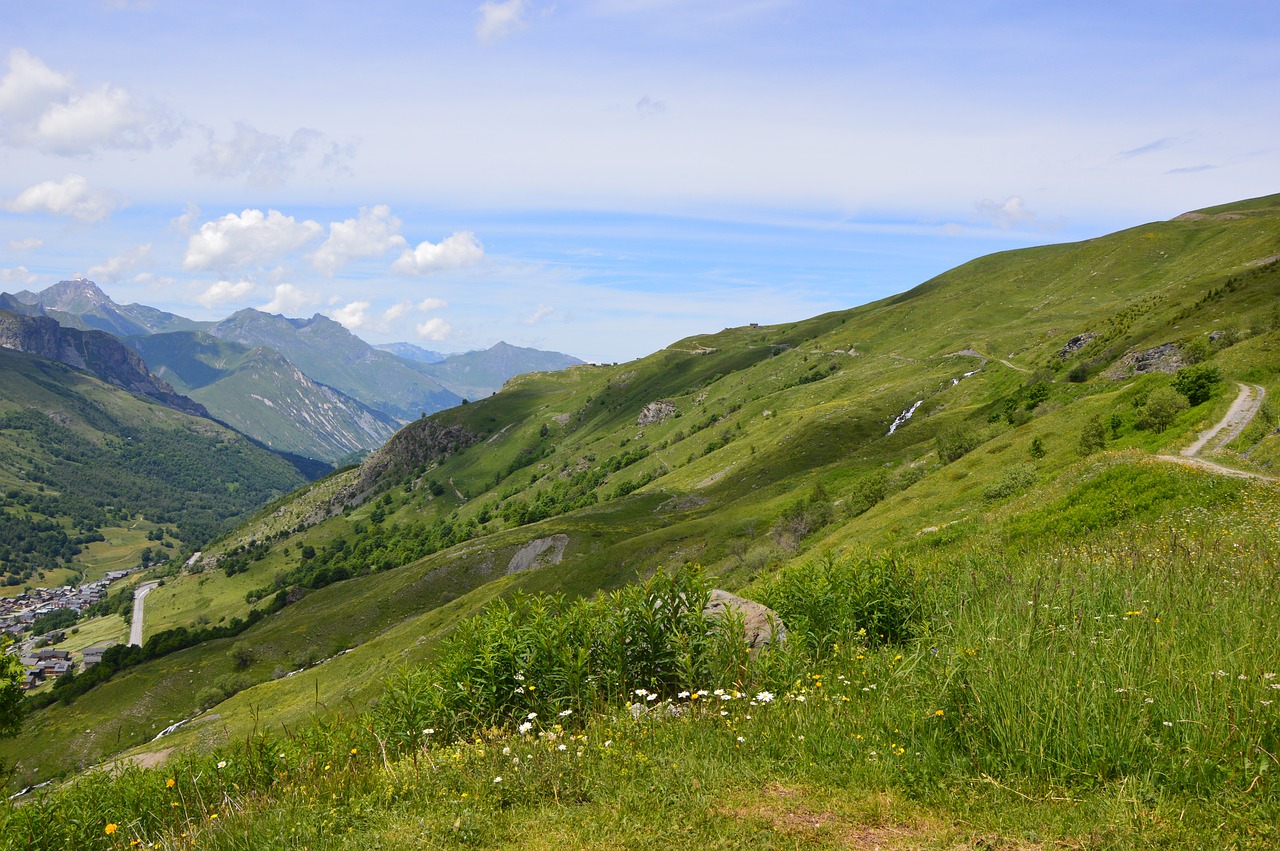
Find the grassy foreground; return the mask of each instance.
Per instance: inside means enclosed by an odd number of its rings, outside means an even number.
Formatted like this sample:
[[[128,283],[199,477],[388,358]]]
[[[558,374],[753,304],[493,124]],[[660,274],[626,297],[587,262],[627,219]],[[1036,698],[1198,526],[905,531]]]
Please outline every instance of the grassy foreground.
[[[177,756],[164,766],[92,773],[3,812],[0,836],[12,848],[296,849],[466,847],[648,847],[667,842],[712,847],[990,848],[1273,847],[1280,841],[1280,789],[1274,779],[1280,744],[1280,522],[1280,492],[1271,484],[1226,479],[1120,453],[1088,458],[1033,504],[1010,503],[985,526],[922,536],[889,555],[816,561],[763,580],[753,591],[793,625],[787,646],[748,658],[732,647],[725,624],[699,620],[702,580],[688,570],[590,602],[531,597],[494,605],[456,634],[432,665],[394,676],[373,711],[327,715],[297,729],[256,733],[213,754]]]

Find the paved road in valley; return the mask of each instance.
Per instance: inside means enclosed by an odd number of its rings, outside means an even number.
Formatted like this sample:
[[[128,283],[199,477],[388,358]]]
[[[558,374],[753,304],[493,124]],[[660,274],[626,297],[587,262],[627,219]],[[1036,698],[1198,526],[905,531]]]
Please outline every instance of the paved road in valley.
[[[141,646],[142,642],[144,613],[144,602],[147,595],[158,586],[159,582],[148,582],[140,585],[135,591],[134,604],[131,625],[129,644]]]

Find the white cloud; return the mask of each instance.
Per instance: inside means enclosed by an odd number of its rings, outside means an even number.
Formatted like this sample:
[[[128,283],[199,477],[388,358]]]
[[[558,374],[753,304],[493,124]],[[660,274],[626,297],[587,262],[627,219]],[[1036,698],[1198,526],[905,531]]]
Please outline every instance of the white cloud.
[[[481,18],[476,27],[476,36],[482,41],[490,41],[508,36],[528,26],[525,16],[529,4],[524,0],[507,0],[503,2],[484,2],[477,8]]]
[[[252,281],[244,280],[236,282],[221,280],[213,284],[197,297],[197,301],[207,308],[212,308],[218,305],[241,300],[253,292],[256,288],[256,284]]]
[[[1007,229],[1020,225],[1029,224],[1035,220],[1036,213],[1026,208],[1024,200],[1018,196],[1007,197],[1004,202],[997,202],[990,199],[984,199],[976,205],[977,210],[983,217],[988,219],[1001,228]]]
[[[0,136],[11,144],[35,148],[44,152],[70,156],[87,155],[100,148],[149,149],[154,143],[171,141],[174,134],[163,111],[155,106],[141,104],[125,90],[106,83],[87,91],[78,91],[69,76],[55,71],[23,49],[15,49],[9,55],[9,71],[0,82]]]
[[[170,226],[176,231],[184,235],[190,235],[193,222],[201,216],[201,210],[197,205],[189,201],[185,207],[183,213],[170,220]]]
[[[384,322],[391,322],[401,318],[413,310],[413,305],[408,302],[402,302],[394,305],[387,309],[384,314]]]
[[[554,312],[555,308],[541,303],[534,312],[528,317],[523,320],[524,324],[532,325],[538,323],[549,315]]]
[[[437,317],[433,317],[416,326],[416,331],[419,337],[425,340],[436,342],[444,341],[452,331],[451,326],[441,318]]]
[[[381,256],[394,249],[407,249],[407,241],[400,235],[401,221],[392,215],[388,205],[379,205],[372,208],[361,208],[358,217],[330,223],[328,239],[317,249],[311,259],[316,269],[326,274],[332,274],[352,259]]]
[[[32,285],[38,282],[39,278],[33,274],[24,266],[19,266],[12,268],[0,268],[0,280],[9,283],[17,283],[25,285]]]
[[[35,237],[30,237],[18,240],[11,240],[9,244],[10,249],[17,252],[38,249],[44,244],[42,239]]]
[[[139,246],[130,252],[110,258],[104,263],[90,268],[87,273],[87,277],[100,282],[118,282],[131,273],[150,262],[150,255],[153,246],[149,243]]]
[[[300,128],[287,137],[263,132],[244,122],[236,122],[232,139],[223,142],[211,136],[207,150],[193,159],[192,165],[196,172],[219,178],[243,177],[250,186],[279,187],[301,167],[343,171],[354,152],[353,148],[329,141],[324,134],[312,129]]]
[[[183,265],[188,270],[234,267],[269,263],[319,237],[324,232],[321,224],[310,220],[299,221],[276,210],[270,210],[265,214],[259,209],[246,209],[240,215],[228,214],[214,221],[205,222],[197,233],[191,235]]]
[[[367,312],[371,303],[367,301],[356,301],[332,311],[331,318],[352,330],[356,329],[366,324],[368,320]]]
[[[93,190],[83,176],[76,174],[67,174],[61,182],[49,180],[29,187],[21,192],[17,198],[5,205],[11,211],[24,213],[43,212],[66,216],[90,223],[104,219],[122,205],[117,196],[108,192]]]
[[[448,307],[448,302],[443,299],[432,297],[428,297],[416,305],[416,309],[420,311],[427,312],[443,309]]]
[[[392,265],[392,270],[400,274],[413,275],[424,274],[447,269],[455,269],[473,265],[480,262],[484,255],[483,246],[472,232],[456,232],[437,244],[424,241],[412,250],[406,249]]]
[[[305,308],[319,303],[321,299],[315,295],[304,291],[292,284],[285,283],[275,286],[273,298],[262,307],[263,311],[271,313],[295,313]]]

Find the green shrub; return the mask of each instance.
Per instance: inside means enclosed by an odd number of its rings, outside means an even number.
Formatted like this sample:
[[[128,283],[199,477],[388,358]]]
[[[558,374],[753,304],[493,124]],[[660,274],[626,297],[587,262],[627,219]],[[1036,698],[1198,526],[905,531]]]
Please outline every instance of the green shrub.
[[[776,612],[787,627],[789,640],[799,642],[807,652],[819,657],[841,642],[865,642],[872,645],[903,642],[915,635],[921,624],[921,592],[913,572],[896,559],[883,557],[839,561],[829,558],[784,569],[762,589],[761,601]]]
[[[1202,404],[1210,398],[1214,389],[1221,379],[1219,371],[1216,367],[1200,364],[1178,370],[1172,384],[1173,388],[1187,398],[1191,406],[1196,406]]]

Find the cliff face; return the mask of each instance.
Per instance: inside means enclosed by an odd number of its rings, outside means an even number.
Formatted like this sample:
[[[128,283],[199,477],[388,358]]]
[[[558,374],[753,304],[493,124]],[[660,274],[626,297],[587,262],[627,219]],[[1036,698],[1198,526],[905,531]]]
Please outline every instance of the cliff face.
[[[141,358],[112,335],[99,331],[82,331],[61,326],[53,319],[42,316],[25,316],[0,309],[0,346],[58,362],[83,370],[108,383],[132,392],[184,413],[209,418],[208,411],[201,405],[178,393],[168,384],[152,375]]]

